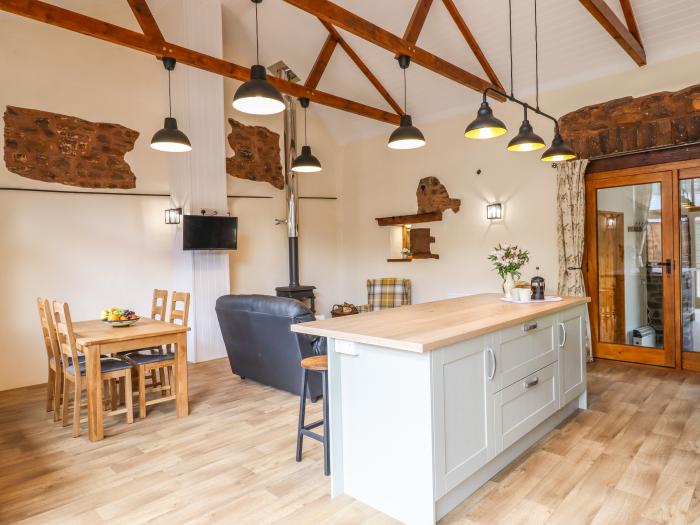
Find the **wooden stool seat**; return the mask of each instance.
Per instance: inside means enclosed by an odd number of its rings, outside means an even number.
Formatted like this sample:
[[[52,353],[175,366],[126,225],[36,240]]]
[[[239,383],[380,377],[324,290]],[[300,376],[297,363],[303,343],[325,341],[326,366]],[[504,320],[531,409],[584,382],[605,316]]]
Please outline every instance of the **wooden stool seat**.
[[[301,361],[301,367],[308,370],[321,372],[328,370],[328,364],[327,355],[320,355],[306,358]]]

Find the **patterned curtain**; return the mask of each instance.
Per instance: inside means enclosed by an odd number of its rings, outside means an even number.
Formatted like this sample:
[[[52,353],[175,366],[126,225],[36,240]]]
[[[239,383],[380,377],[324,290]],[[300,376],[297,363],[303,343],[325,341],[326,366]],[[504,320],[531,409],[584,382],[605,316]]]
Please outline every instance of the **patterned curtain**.
[[[581,296],[586,295],[582,270],[584,243],[585,221],[585,191],[584,176],[588,159],[571,161],[557,163],[557,223],[559,266],[559,276],[558,293],[562,296]],[[590,344],[587,343],[589,361],[592,360]],[[588,342],[590,340],[590,329],[587,321]]]

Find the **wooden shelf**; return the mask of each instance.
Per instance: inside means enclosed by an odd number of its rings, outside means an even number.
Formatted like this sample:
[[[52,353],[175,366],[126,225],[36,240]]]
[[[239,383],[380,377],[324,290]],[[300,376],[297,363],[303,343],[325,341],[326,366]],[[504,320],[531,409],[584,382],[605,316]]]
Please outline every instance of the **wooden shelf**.
[[[412,258],[391,258],[387,259],[387,262],[411,262],[412,260]]]
[[[374,219],[378,222],[379,226],[385,226],[400,225],[441,221],[442,219],[442,212],[439,211],[435,212],[419,214],[396,216],[378,218]]]

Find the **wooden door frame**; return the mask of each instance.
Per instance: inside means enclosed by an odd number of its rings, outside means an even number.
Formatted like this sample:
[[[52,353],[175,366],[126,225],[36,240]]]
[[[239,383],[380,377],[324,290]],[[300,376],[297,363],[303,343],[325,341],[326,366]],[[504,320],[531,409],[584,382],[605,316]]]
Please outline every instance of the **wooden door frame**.
[[[681,175],[681,171],[692,169],[700,169],[700,158],[694,158],[653,164],[643,162],[635,166],[603,171],[596,168],[592,174],[587,171],[585,179],[586,207],[586,218],[584,242],[584,264],[583,272],[585,284],[591,298],[589,309],[593,352],[597,354],[598,340],[597,275],[597,265],[595,243],[597,236],[597,207],[596,188],[601,187],[611,187],[652,182],[646,175],[671,171],[671,197],[670,208],[672,215],[672,258],[673,264],[671,298],[673,309],[668,313],[666,304],[664,308],[664,316],[671,313],[674,325],[673,335],[674,363],[656,363],[657,359],[637,359],[636,362],[642,362],[648,365],[663,366],[700,372],[700,352],[682,352],[681,304],[680,239],[680,179],[695,178],[692,174]],[[662,204],[662,210],[668,206],[667,198]],[[698,155],[697,147],[692,147],[693,153]],[[624,361],[620,356],[615,359]],[[618,345],[624,347],[628,345]]]
[[[675,189],[674,197],[675,199],[674,205],[677,212],[677,220],[674,221],[674,236],[675,252],[680,262],[681,254],[681,244],[680,211],[681,198],[680,191],[680,181],[695,178],[700,178],[700,158],[694,162],[675,163],[679,165],[674,169]],[[683,351],[682,346],[682,307],[681,300],[678,300],[676,307],[676,325],[677,353],[680,365],[679,368],[696,372],[700,372],[700,352],[691,352]],[[679,263],[676,278],[676,293],[678,298],[681,299],[681,266]],[[693,295],[695,299],[696,290]],[[681,173],[689,171],[691,173]]]
[[[585,232],[586,262],[584,269],[584,277],[591,300],[589,304],[589,317],[591,322],[592,348],[595,357],[670,367],[675,367],[676,359],[676,352],[669,352],[668,349],[675,349],[676,330],[674,323],[675,287],[664,284],[663,328],[664,342],[664,352],[656,348],[639,347],[627,344],[611,343],[603,343],[599,341],[599,318],[598,263],[595,242],[597,238],[597,190],[637,184],[661,183],[662,213],[672,213],[673,207],[673,172],[666,167],[655,169],[643,167],[622,175],[617,172],[603,172],[586,176],[586,228]],[[662,226],[662,235],[673,240],[673,222],[663,221]],[[663,258],[673,258],[674,244],[672,240],[663,244]],[[663,191],[670,186],[670,191]]]

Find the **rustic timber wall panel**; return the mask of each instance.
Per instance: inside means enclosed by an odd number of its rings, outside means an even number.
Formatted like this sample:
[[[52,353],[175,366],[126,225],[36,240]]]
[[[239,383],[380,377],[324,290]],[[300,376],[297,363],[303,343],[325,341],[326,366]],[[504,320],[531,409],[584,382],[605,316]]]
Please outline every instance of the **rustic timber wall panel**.
[[[132,149],[140,133],[117,124],[96,123],[69,116],[38,110],[7,106],[4,116],[4,158],[7,169],[15,174],[31,179],[88,188],[103,188],[130,189],[135,187],[137,179],[123,156]]]
[[[435,177],[427,177],[420,180],[416,191],[418,210],[419,214],[439,211],[441,212],[451,208],[455,214],[459,211],[461,203],[461,199],[451,199],[444,185]]]
[[[226,171],[231,176],[249,180],[267,182],[279,189],[284,189],[284,179],[280,157],[279,134],[273,132],[262,126],[247,126],[229,117],[228,121],[232,130],[228,137],[229,144],[234,151],[234,155],[226,159]]]
[[[654,147],[687,143],[700,140],[700,84],[675,92],[661,92],[635,98],[627,97],[581,108],[560,118],[560,128],[563,138],[570,143],[577,154],[584,159],[614,153],[642,150]]]

